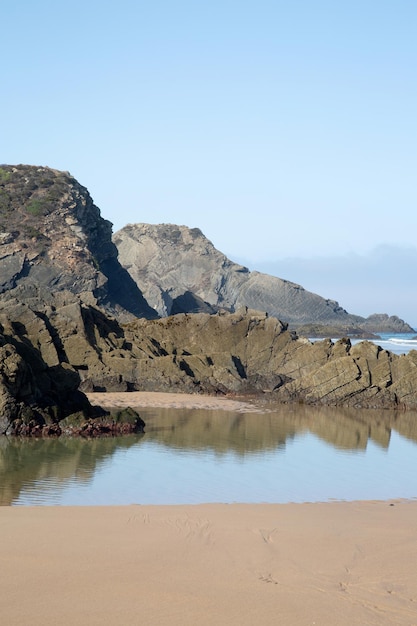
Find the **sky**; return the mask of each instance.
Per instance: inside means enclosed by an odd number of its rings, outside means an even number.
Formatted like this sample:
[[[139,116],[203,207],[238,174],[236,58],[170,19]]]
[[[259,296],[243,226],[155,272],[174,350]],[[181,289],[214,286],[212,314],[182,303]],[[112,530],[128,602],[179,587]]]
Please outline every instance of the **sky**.
[[[90,192],[103,217],[113,222],[115,232],[128,223],[173,223],[200,228],[215,246],[231,259],[304,285],[306,289],[336,300],[350,312],[365,316],[377,312],[394,314],[417,326],[416,258],[417,205],[417,2],[413,0],[210,0],[151,0],[81,0],[15,0],[2,7],[2,38],[0,163],[42,165],[68,171]]]

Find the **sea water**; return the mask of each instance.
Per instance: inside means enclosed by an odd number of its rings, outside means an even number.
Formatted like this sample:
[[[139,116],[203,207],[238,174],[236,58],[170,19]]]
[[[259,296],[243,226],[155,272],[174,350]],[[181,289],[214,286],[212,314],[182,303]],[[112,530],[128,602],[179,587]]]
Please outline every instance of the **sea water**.
[[[400,355],[401,354],[406,354],[412,350],[417,350],[417,332],[411,333],[400,333],[396,334],[388,333],[380,333],[378,339],[368,339],[373,343],[392,353]],[[352,346],[363,341],[363,339],[351,339]],[[312,342],[320,341],[322,339],[310,338]],[[335,343],[339,339],[332,338]]]
[[[381,339],[372,340],[375,344],[379,345],[384,349],[397,354],[407,354],[411,350],[417,349],[417,333],[404,333],[395,335],[388,333],[381,333],[380,335]]]

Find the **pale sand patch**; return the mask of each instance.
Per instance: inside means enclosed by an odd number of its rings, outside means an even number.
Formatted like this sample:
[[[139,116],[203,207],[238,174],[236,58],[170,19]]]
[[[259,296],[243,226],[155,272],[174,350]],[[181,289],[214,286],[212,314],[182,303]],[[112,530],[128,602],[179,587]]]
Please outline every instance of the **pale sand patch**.
[[[310,504],[86,507],[0,507],[0,557],[1,623],[10,626],[101,626],[105,625],[210,626],[288,626],[417,625],[417,501]]]
[[[134,408],[147,407],[178,408],[241,411],[247,412],[257,410],[255,406],[249,402],[240,401],[225,397],[192,394],[176,393],[148,392],[108,392],[102,393],[96,392],[86,393],[86,394],[91,403],[106,408],[118,407],[123,408],[130,407]]]

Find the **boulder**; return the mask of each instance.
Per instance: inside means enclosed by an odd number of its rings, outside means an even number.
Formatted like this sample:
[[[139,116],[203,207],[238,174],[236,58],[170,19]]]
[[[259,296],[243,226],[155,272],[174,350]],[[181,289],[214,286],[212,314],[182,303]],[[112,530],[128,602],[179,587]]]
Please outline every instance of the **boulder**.
[[[9,334],[3,326],[0,333],[0,434],[24,434],[35,433],[42,434],[42,428],[55,424],[68,415],[77,413],[85,417],[93,414],[93,409],[84,394],[78,390],[80,378],[70,365],[63,363],[49,367],[42,358],[39,351],[28,341],[20,341],[15,334]]]
[[[58,436],[62,433],[87,436],[143,431],[143,423],[135,411],[134,417],[127,411],[115,418],[99,408],[91,406],[85,394],[80,389],[82,381],[80,372],[88,372],[89,366],[98,377],[101,371],[111,380],[123,377],[103,365],[101,357],[106,348],[115,352],[123,333],[101,310],[85,305],[72,294],[67,294],[67,300],[62,292],[59,298],[51,298],[55,305],[33,310],[29,304],[13,300],[0,303],[0,434],[9,434],[47,436]]]

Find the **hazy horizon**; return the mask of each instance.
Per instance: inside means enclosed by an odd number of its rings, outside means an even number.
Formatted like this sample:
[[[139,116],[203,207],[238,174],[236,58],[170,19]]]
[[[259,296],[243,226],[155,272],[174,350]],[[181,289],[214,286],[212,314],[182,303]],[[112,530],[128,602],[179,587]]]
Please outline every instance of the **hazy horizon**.
[[[416,294],[411,292],[414,269],[417,265],[417,248],[403,248],[391,246],[381,246],[364,255],[350,254],[331,257],[319,256],[312,258],[285,258],[274,261],[257,263],[253,269],[286,279],[299,284],[306,289],[325,298],[336,300],[348,312],[365,317],[377,313],[396,315],[417,330],[417,314],[414,303]]]

